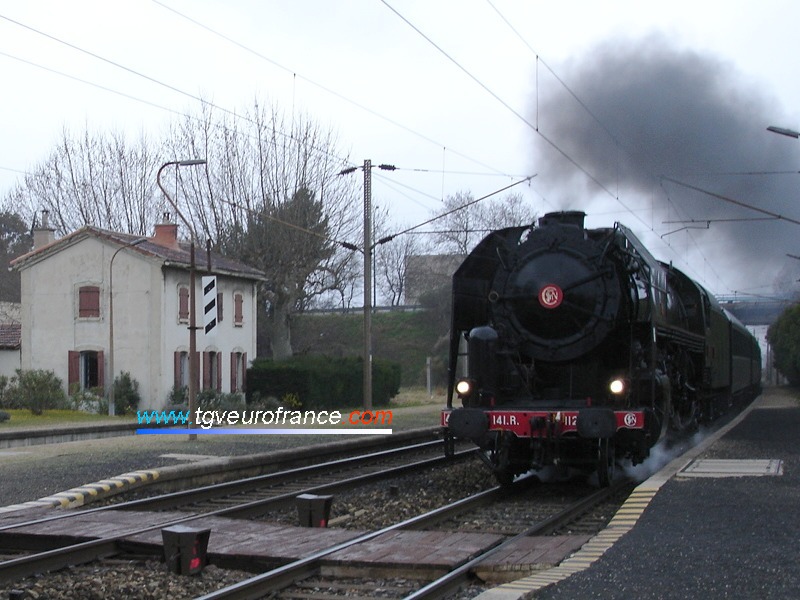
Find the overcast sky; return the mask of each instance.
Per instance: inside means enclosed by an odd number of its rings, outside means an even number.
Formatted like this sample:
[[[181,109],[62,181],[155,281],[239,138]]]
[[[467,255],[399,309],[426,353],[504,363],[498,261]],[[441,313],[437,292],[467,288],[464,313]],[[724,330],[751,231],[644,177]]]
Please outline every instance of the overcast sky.
[[[739,221],[779,214],[800,222],[800,141],[766,132],[768,124],[800,130],[800,79],[797,68],[800,4],[791,0],[631,2],[468,0],[119,0],[0,0],[0,79],[4,95],[0,115],[0,199],[25,172],[46,159],[65,127],[70,131],[120,131],[158,135],[177,114],[199,112],[199,96],[227,110],[245,110],[256,97],[290,111],[302,111],[338,132],[343,153],[356,165],[365,159],[399,166],[398,171],[373,175],[374,203],[390,207],[399,227],[421,223],[440,207],[441,197],[468,190],[477,198],[535,173],[535,180],[516,187],[539,213],[563,209],[585,209],[592,227],[622,222],[632,228],[660,260],[671,261],[716,293],[748,292],[771,295],[776,282],[800,278],[800,261],[785,256],[800,253],[799,225],[784,219]]]

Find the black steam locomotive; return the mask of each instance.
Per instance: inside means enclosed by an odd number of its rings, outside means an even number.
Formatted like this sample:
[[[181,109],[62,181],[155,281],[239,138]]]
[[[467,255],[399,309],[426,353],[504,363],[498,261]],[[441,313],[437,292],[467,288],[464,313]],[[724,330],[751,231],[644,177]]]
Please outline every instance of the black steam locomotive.
[[[712,420],[736,400],[754,397],[760,391],[761,359],[758,343],[748,330],[722,308],[704,288],[670,265],[657,261],[627,227],[617,223],[613,228],[584,229],[584,212],[572,211],[546,214],[536,226],[522,226],[493,231],[477,245],[454,274],[447,409],[441,415],[449,452],[455,439],[471,439],[484,451],[482,455],[502,484],[510,483],[517,474],[549,465],[559,465],[597,471],[600,485],[609,485],[617,459],[628,458],[635,464],[645,460],[652,446],[670,432],[684,432]],[[454,406],[454,393],[461,403]]]

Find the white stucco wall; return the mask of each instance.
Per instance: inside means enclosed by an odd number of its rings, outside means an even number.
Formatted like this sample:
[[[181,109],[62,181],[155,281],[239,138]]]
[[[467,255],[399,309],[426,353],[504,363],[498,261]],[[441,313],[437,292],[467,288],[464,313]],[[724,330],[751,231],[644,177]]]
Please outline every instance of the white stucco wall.
[[[10,378],[15,375],[16,370],[21,368],[21,352],[17,349],[2,349],[0,352],[0,375]]]
[[[113,379],[110,369],[110,291],[113,284],[113,364],[115,375],[127,370],[138,383],[143,408],[162,408],[174,384],[174,352],[189,349],[189,332],[187,324],[178,321],[179,284],[189,284],[189,272],[183,269],[164,267],[162,259],[145,256],[130,247],[122,250],[114,257],[112,281],[109,277],[109,262],[119,246],[91,236],[67,246],[22,270],[22,369],[50,369],[68,386],[68,352],[90,350],[104,352],[104,375],[107,391]],[[213,336],[208,338],[199,330],[197,336],[198,353],[211,350],[221,353],[222,392],[230,392],[230,352],[247,352],[248,362],[256,357],[256,324],[255,287],[251,280],[218,276],[218,288],[224,295],[224,315]],[[78,289],[85,285],[95,285],[101,289],[100,318],[78,318]],[[242,291],[244,299],[244,327],[233,327],[233,291]],[[202,297],[201,280],[199,272],[196,284],[198,325],[202,325]]]

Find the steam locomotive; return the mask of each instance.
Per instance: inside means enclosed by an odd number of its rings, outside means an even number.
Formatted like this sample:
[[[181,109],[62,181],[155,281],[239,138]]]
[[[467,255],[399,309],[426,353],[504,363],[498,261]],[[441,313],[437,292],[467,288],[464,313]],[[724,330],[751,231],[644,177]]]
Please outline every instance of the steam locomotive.
[[[745,327],[719,305],[705,289],[673,266],[657,261],[629,229],[617,222],[612,228],[585,229],[583,211],[547,213],[536,225],[494,230],[473,249],[454,274],[447,407],[441,412],[447,451],[451,452],[456,439],[470,439],[484,451],[480,454],[502,484],[509,484],[516,475],[552,464],[596,472],[601,486],[610,485],[616,462],[626,457],[636,464],[647,458],[653,445],[672,432],[686,432],[711,421],[739,400],[753,398],[760,392],[761,358],[758,342]]]

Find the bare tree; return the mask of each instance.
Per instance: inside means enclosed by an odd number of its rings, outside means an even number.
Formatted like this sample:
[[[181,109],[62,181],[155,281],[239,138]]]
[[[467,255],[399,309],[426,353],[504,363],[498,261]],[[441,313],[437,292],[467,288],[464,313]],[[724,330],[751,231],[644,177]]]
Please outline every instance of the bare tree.
[[[166,161],[206,158],[206,167],[163,172],[163,184],[172,191],[183,215],[192,225],[192,232],[199,240],[211,238],[217,250],[246,261],[267,273],[261,298],[266,308],[273,356],[280,357],[291,355],[290,323],[293,312],[334,298],[343,305],[350,303],[360,270],[357,253],[341,245],[362,239],[357,180],[336,176],[349,162],[339,151],[335,134],[304,115],[286,116],[275,107],[258,106],[239,115],[213,108],[206,102],[200,112],[171,124],[166,142],[155,146],[143,135],[132,145],[119,133],[71,135],[66,129],[51,155],[6,196],[4,204],[30,222],[38,211],[48,209],[52,224],[62,236],[86,224],[146,236],[168,207],[156,185],[155,173]]]
[[[400,306],[405,300],[405,291],[408,257],[424,252],[423,243],[418,235],[408,234],[396,237],[385,243],[377,245],[375,249],[375,282],[379,289],[379,301],[388,302],[390,306]],[[375,211],[374,219],[375,227],[375,239],[380,240],[390,235],[397,230],[398,224],[390,222],[388,209],[384,207]]]
[[[238,117],[207,109],[198,117],[188,117],[173,129],[170,144],[175,154],[207,158],[205,169],[197,169],[177,179],[187,206],[187,218],[195,225],[198,236],[212,239],[220,251],[240,257],[267,274],[261,298],[267,308],[268,329],[273,357],[291,356],[291,320],[293,313],[336,296],[344,303],[350,297],[357,271],[354,253],[341,245],[361,238],[361,224],[357,190],[352,179],[336,176],[348,163],[338,152],[336,136],[308,117],[297,115],[288,118],[275,107],[261,107],[256,103],[253,109]]]
[[[155,182],[152,178],[159,161],[159,153],[143,134],[134,145],[129,144],[121,133],[93,134],[88,129],[76,137],[64,128],[56,146],[47,159],[31,169],[22,182],[13,188],[5,199],[4,205],[18,212],[30,221],[39,210],[49,210],[51,223],[62,235],[89,224],[108,229],[143,235],[149,231],[158,213],[157,206],[153,201]]]
[[[521,195],[512,193],[500,198],[492,198],[476,203],[471,192],[461,191],[444,199],[442,210],[436,214],[449,213],[436,222],[436,231],[434,241],[440,253],[457,254],[465,255],[491,230],[512,226],[532,223],[535,217],[533,209],[525,204]]]

